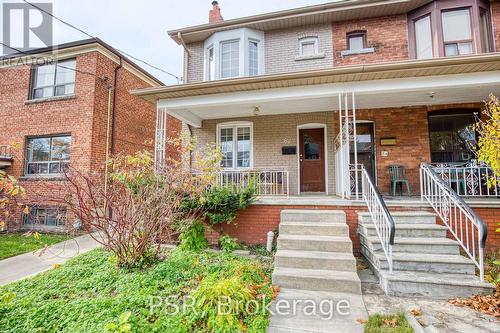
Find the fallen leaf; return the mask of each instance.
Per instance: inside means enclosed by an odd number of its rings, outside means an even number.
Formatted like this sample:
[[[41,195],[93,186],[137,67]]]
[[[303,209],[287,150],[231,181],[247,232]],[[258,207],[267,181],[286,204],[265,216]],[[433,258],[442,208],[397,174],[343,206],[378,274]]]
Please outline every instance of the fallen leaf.
[[[357,319],[356,322],[360,324],[366,324],[367,322],[367,320],[363,319]]]

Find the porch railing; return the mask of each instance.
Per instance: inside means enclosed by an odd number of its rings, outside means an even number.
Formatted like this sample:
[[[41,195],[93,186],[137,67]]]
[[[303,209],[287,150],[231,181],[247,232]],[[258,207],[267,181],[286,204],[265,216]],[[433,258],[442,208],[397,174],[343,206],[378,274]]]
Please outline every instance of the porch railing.
[[[0,159],[11,159],[13,158],[12,151],[12,147],[7,145],[0,145]]]
[[[476,165],[472,163],[454,164],[435,163],[430,165],[437,175],[443,180],[446,185],[454,190],[459,196],[470,197],[495,197],[500,196],[500,182],[497,182],[498,185],[492,187],[488,187],[488,181],[491,177],[500,181],[500,176],[496,175],[491,168],[484,166]]]
[[[424,163],[420,166],[421,190],[421,194],[422,198],[427,200],[469,257],[479,269],[481,281],[484,281],[484,249],[487,236],[487,226],[483,221],[450,186],[435,170],[431,165]]]
[[[395,231],[396,229],[394,220],[387,207],[378,189],[375,185],[370,176],[364,167],[360,164],[359,168],[361,175],[361,181],[362,195],[363,199],[366,203],[373,222],[383,250],[388,262],[390,272],[392,273],[393,267],[392,248],[394,244]]]
[[[221,186],[233,186],[236,188],[243,188],[249,185],[252,180],[255,181],[256,193],[259,196],[289,196],[289,172],[285,170],[275,169],[265,169],[261,170],[224,170],[217,173],[216,178],[217,184]]]

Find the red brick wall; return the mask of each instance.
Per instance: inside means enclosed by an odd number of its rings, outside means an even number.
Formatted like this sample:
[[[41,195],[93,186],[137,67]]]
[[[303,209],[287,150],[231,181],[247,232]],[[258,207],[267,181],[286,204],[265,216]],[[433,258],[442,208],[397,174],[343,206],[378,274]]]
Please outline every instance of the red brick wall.
[[[18,144],[20,148],[16,150],[13,165],[6,169],[8,173],[21,178],[22,185],[31,193],[44,188],[50,182],[28,180],[24,180],[25,142],[27,137],[60,134],[70,134],[72,138],[71,149],[71,165],[85,171],[100,169],[105,161],[106,123],[108,96],[108,87],[114,84],[114,70],[117,64],[98,52],[89,52],[76,56],[77,68],[74,97],[62,99],[33,102],[28,101],[30,85],[30,66],[5,67],[0,69],[0,132],[0,145]],[[155,128],[156,106],[130,94],[130,90],[152,86],[123,67],[119,72],[116,95],[115,120],[115,152],[129,154],[142,149],[152,150]],[[169,137],[179,132],[181,124],[176,118],[169,118]],[[107,76],[106,82],[95,77]]]
[[[353,243],[353,250],[356,255],[360,253],[360,240],[357,232],[358,222],[357,212],[367,212],[366,206],[333,206],[269,205],[253,205],[248,208],[240,212],[234,224],[228,225],[223,225],[223,231],[233,237],[246,244],[265,244],[267,239],[267,233],[278,229],[280,221],[280,212],[284,209],[318,209],[341,210],[346,213],[346,220],[349,227],[349,235]],[[495,232],[498,223],[500,223],[500,208],[473,208],[488,225],[488,236],[486,246],[486,252],[500,248],[500,233]],[[400,207],[394,207],[390,206],[390,211],[419,211],[419,210],[432,212],[432,208]],[[219,235],[215,232],[211,232],[206,235],[212,243],[216,243]]]
[[[408,43],[407,22],[406,15],[395,15],[359,20],[353,20],[333,23],[334,66],[362,64],[394,61],[401,60],[408,60]],[[367,46],[375,49],[375,53],[341,56],[341,51],[347,49],[346,33],[364,29],[367,33]]]
[[[491,11],[493,30],[493,37],[497,52],[500,52],[500,1],[492,1],[490,5]]]

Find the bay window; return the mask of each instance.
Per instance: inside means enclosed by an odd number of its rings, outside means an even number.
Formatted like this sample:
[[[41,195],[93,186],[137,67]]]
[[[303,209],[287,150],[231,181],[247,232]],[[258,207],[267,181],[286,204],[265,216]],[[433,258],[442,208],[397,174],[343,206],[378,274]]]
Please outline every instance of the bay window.
[[[252,158],[253,156],[252,149],[253,151],[253,127],[251,122],[236,122],[234,123],[229,123],[219,124],[217,127],[217,141],[222,153],[221,167],[227,169],[238,169],[251,168],[253,164]]]
[[[457,56],[478,53],[491,52],[492,39],[489,1],[483,0],[469,0],[451,1],[437,0],[408,13],[409,46],[411,58],[422,59],[437,57]]]
[[[204,80],[214,80],[245,76],[252,76],[262,74],[263,70],[264,59],[263,50],[264,33],[247,28],[241,28],[227,31],[217,32],[205,41]]]

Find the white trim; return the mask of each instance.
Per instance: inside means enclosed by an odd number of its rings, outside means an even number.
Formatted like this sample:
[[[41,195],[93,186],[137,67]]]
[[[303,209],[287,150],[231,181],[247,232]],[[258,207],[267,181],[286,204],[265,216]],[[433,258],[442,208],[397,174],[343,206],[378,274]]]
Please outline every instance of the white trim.
[[[301,129],[315,129],[320,128],[324,129],[324,148],[325,170],[325,192],[327,196],[329,194],[328,181],[328,141],[327,128],[327,124],[321,123],[307,123],[305,124],[297,125],[296,133],[297,139],[296,137],[297,145],[297,192],[300,196],[301,192],[300,185],[300,136],[299,134]]]
[[[253,161],[254,153],[253,127],[253,122],[249,121],[234,121],[230,122],[217,123],[216,127],[216,143],[219,148],[220,144],[220,130],[224,128],[233,128],[233,168],[221,168],[224,170],[243,170],[252,169],[254,165]],[[237,167],[237,128],[243,128],[248,126],[250,129],[250,167]]]

